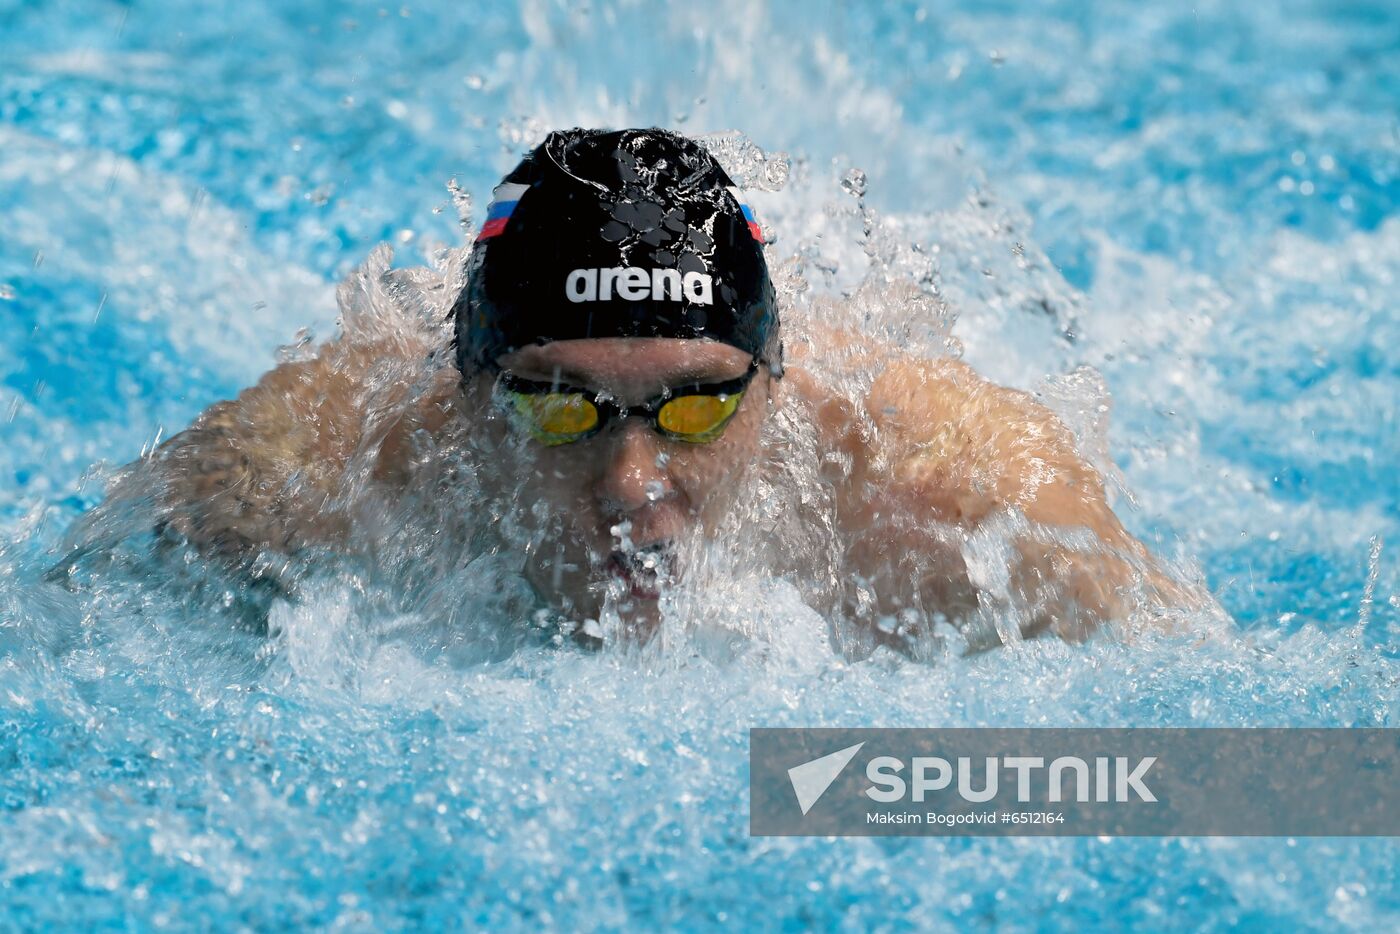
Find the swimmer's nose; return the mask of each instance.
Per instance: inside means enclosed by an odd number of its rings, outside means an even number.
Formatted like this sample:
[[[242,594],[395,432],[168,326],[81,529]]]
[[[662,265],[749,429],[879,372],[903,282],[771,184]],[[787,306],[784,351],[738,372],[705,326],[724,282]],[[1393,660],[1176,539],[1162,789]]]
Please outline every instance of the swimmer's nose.
[[[597,495],[613,511],[626,514],[673,496],[674,488],[664,464],[659,436],[644,426],[634,423],[625,426],[600,441],[611,446],[597,485]]]

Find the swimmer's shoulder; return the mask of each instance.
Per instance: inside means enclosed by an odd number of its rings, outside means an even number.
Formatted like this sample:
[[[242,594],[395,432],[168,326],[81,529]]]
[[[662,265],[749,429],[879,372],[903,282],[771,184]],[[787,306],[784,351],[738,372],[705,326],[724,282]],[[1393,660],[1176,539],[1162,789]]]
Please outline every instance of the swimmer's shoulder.
[[[994,409],[1025,408],[1026,397],[992,383],[963,362],[950,358],[919,358],[892,346],[880,344],[848,331],[819,327],[795,348],[781,391],[809,406],[825,441],[842,448],[878,445],[886,454],[912,446],[943,449],[950,458],[959,452],[972,453],[974,438],[988,425],[987,415]]]
[[[1096,528],[1104,497],[1102,477],[1080,454],[1073,433],[1032,394],[997,384],[957,359],[894,363],[872,385],[868,407],[886,439],[887,454],[903,475],[928,483],[931,479],[975,494],[986,510],[1014,507],[1041,521],[1077,523],[1092,512]]]
[[[1064,518],[1103,498],[1102,480],[1078,454],[1072,433],[1029,393],[996,384],[963,361],[948,357],[924,358],[844,332],[830,330],[814,334],[796,356],[789,391],[809,404],[826,448],[850,455],[850,482],[922,501],[947,521],[974,522],[993,510],[1013,505],[1049,519]]]
[[[435,430],[444,421],[457,381],[455,368],[436,361],[451,355],[424,345],[375,346],[339,338],[321,345],[312,357],[281,363],[233,399],[212,404],[185,430],[164,444],[152,466],[160,475],[167,524],[197,544],[215,552],[246,553],[269,547],[289,552],[308,545],[335,545],[347,536],[356,478],[371,474],[378,480],[397,477],[397,460],[405,457],[404,437],[421,428]],[[366,471],[351,469],[364,462]]]

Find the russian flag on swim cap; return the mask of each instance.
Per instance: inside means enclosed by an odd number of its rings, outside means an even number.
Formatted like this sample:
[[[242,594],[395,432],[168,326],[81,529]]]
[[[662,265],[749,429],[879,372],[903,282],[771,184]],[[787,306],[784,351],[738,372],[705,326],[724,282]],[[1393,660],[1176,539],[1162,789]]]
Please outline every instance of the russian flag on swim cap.
[[[754,239],[760,244],[764,244],[762,233],[751,208],[744,200],[741,191],[738,187],[729,186],[727,190],[732,194],[737,202],[746,221],[750,232]]]
[[[493,190],[492,200],[488,205],[485,221],[477,237],[477,241],[488,239],[502,233],[520,198],[529,188],[529,184],[509,183],[502,183]]]

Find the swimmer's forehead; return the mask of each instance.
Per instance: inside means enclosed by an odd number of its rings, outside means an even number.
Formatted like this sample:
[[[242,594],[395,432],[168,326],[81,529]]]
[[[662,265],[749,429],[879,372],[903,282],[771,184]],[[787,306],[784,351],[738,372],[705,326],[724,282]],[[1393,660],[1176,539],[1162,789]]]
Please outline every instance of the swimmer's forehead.
[[[501,357],[498,362],[502,368],[523,377],[560,380],[591,386],[665,385],[691,381],[722,381],[742,375],[748,368],[752,356],[738,348],[712,339],[640,338],[605,338],[556,341],[523,348]]]

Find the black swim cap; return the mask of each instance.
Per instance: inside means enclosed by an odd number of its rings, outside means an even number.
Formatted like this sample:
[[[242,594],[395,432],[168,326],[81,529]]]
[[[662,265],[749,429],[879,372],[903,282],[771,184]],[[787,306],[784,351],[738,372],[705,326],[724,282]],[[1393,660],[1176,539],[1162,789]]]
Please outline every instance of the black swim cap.
[[[553,132],[498,185],[469,259],[467,283],[454,308],[458,366],[465,375],[478,367],[491,368],[498,357],[527,345],[565,339],[612,337],[711,338],[743,349],[781,376],[778,311],[762,248],[762,235],[739,190],[709,152],[695,142],[660,128],[611,131],[577,129]]]

